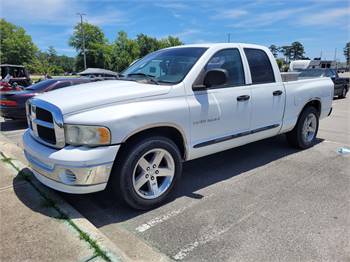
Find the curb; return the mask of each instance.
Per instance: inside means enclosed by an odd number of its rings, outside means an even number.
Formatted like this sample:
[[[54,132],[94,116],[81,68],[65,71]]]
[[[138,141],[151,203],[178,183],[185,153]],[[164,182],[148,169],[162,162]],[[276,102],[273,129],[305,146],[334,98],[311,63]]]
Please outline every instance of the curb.
[[[67,216],[68,222],[77,230],[79,234],[83,234],[87,236],[91,242],[97,246],[106,256],[106,258],[100,257],[105,260],[116,261],[133,261],[99,230],[90,222],[68,203],[61,198],[57,193],[43,185],[35,179],[31,179],[29,182],[44,198],[55,203],[55,207],[63,214]],[[16,169],[22,170],[29,167],[25,164],[27,162],[24,156],[23,151],[20,147],[12,142],[2,134],[0,132],[0,151],[5,157],[10,158],[13,166]],[[89,242],[91,249],[95,247]]]

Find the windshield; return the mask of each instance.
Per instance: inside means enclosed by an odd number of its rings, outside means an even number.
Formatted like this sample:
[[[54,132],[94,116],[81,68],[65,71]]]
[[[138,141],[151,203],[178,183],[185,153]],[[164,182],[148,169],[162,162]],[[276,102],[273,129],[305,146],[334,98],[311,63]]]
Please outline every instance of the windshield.
[[[32,85],[26,88],[26,90],[31,90],[40,91],[45,89],[54,83],[58,81],[56,80],[51,79],[49,80],[45,80],[41,81],[38,83]]]
[[[305,70],[301,71],[301,74],[300,72],[299,77],[322,77],[324,75],[325,71],[321,69],[314,69],[310,70]]]
[[[206,48],[187,47],[188,48],[176,48],[160,50],[152,53],[137,61],[128,68],[122,72],[121,76],[127,78],[148,78],[152,78],[154,82],[159,83],[177,83],[181,82],[196,62],[202,55],[205,52]]]

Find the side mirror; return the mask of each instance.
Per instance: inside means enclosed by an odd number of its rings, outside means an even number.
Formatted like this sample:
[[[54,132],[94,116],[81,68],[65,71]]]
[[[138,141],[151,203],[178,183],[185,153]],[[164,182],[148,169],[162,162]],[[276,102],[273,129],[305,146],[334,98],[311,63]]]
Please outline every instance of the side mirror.
[[[193,90],[196,91],[200,90],[204,90],[213,86],[218,86],[223,85],[227,82],[228,78],[228,75],[227,70],[218,68],[216,69],[212,69],[206,72],[204,77],[203,84],[201,84],[193,85]]]

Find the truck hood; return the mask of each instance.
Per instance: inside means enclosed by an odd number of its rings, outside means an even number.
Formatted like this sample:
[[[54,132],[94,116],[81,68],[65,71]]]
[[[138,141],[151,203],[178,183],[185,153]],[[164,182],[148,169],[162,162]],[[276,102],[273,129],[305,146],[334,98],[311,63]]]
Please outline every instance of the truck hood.
[[[102,81],[82,84],[68,87],[45,93],[36,97],[37,98],[48,102],[55,105],[60,108],[63,114],[67,114],[109,104],[138,99],[165,94],[170,91],[171,86],[163,85],[146,84],[141,82],[118,80],[108,80],[106,81]]]

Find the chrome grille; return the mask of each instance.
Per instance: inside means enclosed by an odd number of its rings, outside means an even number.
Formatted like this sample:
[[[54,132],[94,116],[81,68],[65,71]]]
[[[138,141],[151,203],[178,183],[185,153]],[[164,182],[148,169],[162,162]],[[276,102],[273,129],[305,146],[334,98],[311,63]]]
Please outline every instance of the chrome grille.
[[[64,131],[63,124],[63,117],[61,112],[59,108],[47,102],[35,98],[30,100],[26,104],[27,119],[31,134],[34,138],[43,144],[58,148],[63,148],[65,145]]]

